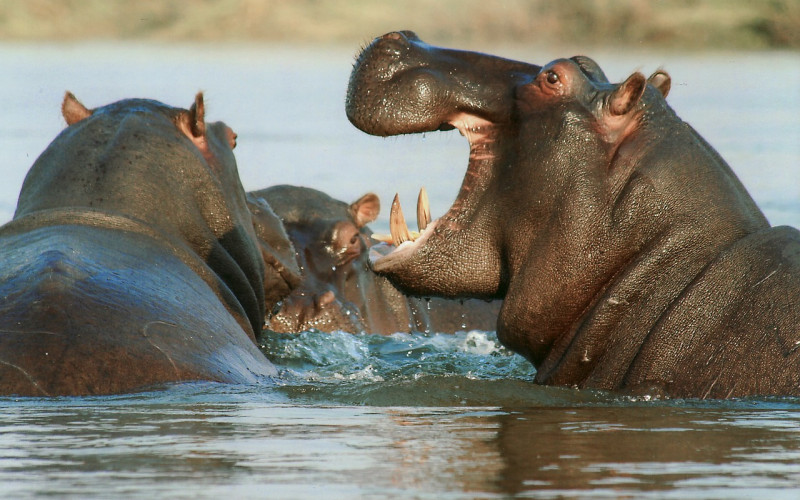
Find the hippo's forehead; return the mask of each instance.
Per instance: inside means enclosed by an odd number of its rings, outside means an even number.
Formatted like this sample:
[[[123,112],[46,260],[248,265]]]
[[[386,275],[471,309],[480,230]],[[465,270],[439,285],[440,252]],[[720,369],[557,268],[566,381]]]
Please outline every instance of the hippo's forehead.
[[[578,55],[570,58],[588,78],[597,83],[609,83],[609,82],[605,74],[597,63],[592,59],[586,56]]]
[[[311,188],[285,185],[278,185],[255,193],[264,198],[274,211],[285,223],[304,224],[320,221],[329,221],[333,224],[338,221],[351,219],[347,203],[337,200],[322,192]]]
[[[93,116],[105,114],[148,114],[157,113],[172,118],[186,110],[172,107],[155,100],[135,98],[137,99],[126,99],[98,108],[93,111]]]

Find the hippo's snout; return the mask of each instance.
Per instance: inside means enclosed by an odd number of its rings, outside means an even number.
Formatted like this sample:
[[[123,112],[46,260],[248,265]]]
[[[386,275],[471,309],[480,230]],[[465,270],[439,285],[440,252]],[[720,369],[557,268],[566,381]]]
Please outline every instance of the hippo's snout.
[[[350,78],[346,101],[346,110],[349,120],[362,131],[375,135],[384,136],[444,130],[458,127],[457,121],[468,115],[493,123],[506,123],[512,119],[515,104],[514,89],[522,83],[530,81],[541,70],[539,66],[474,52],[441,48],[427,44],[411,31],[395,31],[376,38],[357,58]]]

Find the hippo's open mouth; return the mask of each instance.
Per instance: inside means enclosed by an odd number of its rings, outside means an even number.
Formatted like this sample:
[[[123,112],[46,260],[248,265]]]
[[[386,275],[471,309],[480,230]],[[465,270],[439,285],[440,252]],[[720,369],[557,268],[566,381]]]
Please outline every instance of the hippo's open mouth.
[[[427,193],[423,186],[418,194],[416,214],[417,231],[409,230],[397,193],[393,200],[390,213],[390,234],[373,234],[371,238],[391,246],[378,246],[373,248],[370,254],[370,260],[374,270],[380,272],[409,257],[420,249],[430,238],[440,238],[462,229],[465,221],[471,220],[471,214],[468,208],[474,204],[467,202],[467,197],[476,197],[480,188],[479,179],[485,181],[491,172],[486,166],[492,164],[495,157],[491,147],[493,124],[481,118],[461,113],[455,120],[442,123],[436,130],[446,130],[457,129],[469,141],[470,155],[466,174],[455,203],[450,208],[446,214],[436,220],[432,220]],[[412,133],[419,133],[424,131],[413,131]]]
[[[514,124],[516,109],[516,88],[534,79],[541,70],[539,66],[479,53],[434,47],[422,41],[411,31],[389,33],[376,39],[358,56],[349,83],[346,104],[347,116],[356,127],[370,134],[384,136],[457,129],[469,141],[470,155],[467,170],[456,200],[447,212],[437,220],[431,221],[424,193],[418,203],[418,235],[408,230],[398,202],[393,203],[390,219],[391,238],[384,238],[395,247],[377,245],[372,254],[373,270],[387,276],[407,293],[453,297],[470,296],[492,298],[498,296],[503,285],[503,259],[498,241],[502,234],[494,211],[485,209],[503,194],[490,192],[497,187],[498,164],[507,152],[503,146]],[[472,275],[462,272],[468,262]]]

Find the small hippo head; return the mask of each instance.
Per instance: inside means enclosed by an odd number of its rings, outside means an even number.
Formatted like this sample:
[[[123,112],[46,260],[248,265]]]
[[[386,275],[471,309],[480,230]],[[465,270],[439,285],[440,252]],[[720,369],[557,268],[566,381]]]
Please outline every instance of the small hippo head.
[[[292,242],[302,276],[300,284],[275,309],[267,322],[268,329],[281,333],[293,333],[308,330],[362,332],[368,330],[361,306],[364,301],[360,295],[359,281],[364,273],[371,273],[366,266],[364,258],[369,240],[370,232],[366,225],[377,217],[380,209],[379,198],[370,192],[350,204],[332,198],[326,194],[310,188],[281,185],[249,193],[251,198],[260,199],[269,204],[282,221]]]

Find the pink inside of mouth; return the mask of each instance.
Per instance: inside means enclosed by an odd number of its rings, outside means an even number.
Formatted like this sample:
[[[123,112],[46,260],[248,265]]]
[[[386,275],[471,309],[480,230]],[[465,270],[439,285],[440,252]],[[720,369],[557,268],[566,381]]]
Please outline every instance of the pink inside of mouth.
[[[468,140],[470,148],[470,164],[467,168],[468,172],[473,161],[483,161],[491,158],[491,153],[486,147],[491,141],[488,134],[494,123],[473,114],[462,112],[453,116],[447,123],[457,129]],[[421,248],[434,232],[435,227],[439,224],[441,219],[436,219],[428,224],[427,228],[416,240],[404,242],[396,247],[390,244],[382,243],[372,246],[369,255],[370,262],[376,271],[389,267],[395,262],[406,259]],[[447,212],[453,211],[453,205]]]

